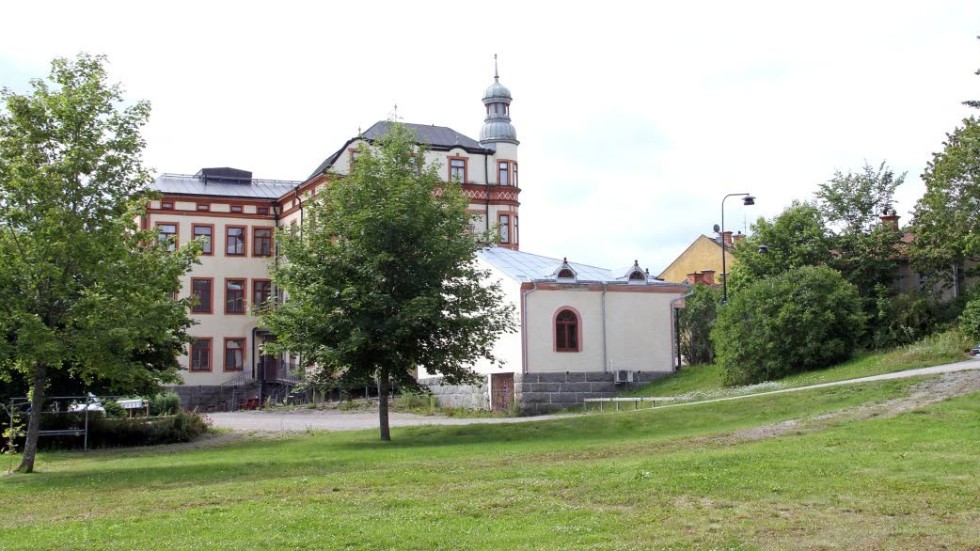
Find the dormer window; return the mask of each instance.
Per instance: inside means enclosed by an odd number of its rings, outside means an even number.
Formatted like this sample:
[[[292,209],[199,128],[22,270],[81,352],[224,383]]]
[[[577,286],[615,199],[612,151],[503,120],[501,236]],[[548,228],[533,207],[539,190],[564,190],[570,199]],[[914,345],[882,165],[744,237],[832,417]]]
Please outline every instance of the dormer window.
[[[562,263],[554,273],[553,275],[557,282],[574,283],[577,279],[577,274],[567,261],[567,258],[564,258]]]
[[[640,268],[637,261],[635,259],[634,264],[626,274],[627,282],[630,285],[645,285],[648,283],[649,273]]]
[[[467,183],[467,159],[464,157],[458,156],[456,157],[449,157],[449,181],[460,183]]]

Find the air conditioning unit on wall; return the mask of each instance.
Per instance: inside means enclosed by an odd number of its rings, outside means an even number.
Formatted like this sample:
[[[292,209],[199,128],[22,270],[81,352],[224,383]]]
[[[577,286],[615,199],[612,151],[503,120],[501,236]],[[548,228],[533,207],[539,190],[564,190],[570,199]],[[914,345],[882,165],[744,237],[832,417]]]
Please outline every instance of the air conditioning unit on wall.
[[[614,381],[618,384],[623,383],[632,383],[634,380],[634,375],[633,371],[627,370],[615,370],[615,377]]]

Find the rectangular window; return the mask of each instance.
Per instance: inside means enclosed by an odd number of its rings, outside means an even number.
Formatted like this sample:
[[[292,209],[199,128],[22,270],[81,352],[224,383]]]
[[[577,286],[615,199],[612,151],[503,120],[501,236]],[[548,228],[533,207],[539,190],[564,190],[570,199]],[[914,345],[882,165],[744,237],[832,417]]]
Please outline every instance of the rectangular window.
[[[198,211],[210,211],[210,204],[208,203],[197,203],[196,207]]]
[[[162,210],[172,210],[174,209],[174,205],[173,201],[161,201],[160,208]]]
[[[510,219],[509,215],[499,215],[498,222],[499,220],[499,228],[498,228],[500,239],[500,243],[510,243]]]
[[[241,256],[245,255],[246,247],[246,228],[239,226],[228,226],[226,229],[226,255],[231,256]]]
[[[265,216],[269,214],[269,207],[265,207],[259,206],[261,207],[257,207],[257,214],[260,215]]]
[[[456,158],[450,157],[449,174],[449,181],[461,183],[465,183],[467,176],[467,163],[465,158]]]
[[[245,279],[227,279],[225,293],[226,303],[225,314],[241,314],[245,313],[245,302],[244,298],[245,292]]]
[[[225,338],[225,360],[224,367],[225,371],[240,371],[244,369],[245,338]]]
[[[191,344],[189,363],[189,369],[192,371],[211,371],[211,348],[212,338],[196,338]]]
[[[173,251],[177,248],[178,225],[175,223],[158,223],[157,227],[159,231],[159,239],[161,243],[165,243],[170,242],[167,251]]]
[[[513,222],[513,230],[512,235],[514,244],[519,244],[518,223],[518,217],[514,215]]]
[[[516,187],[519,186],[518,179],[518,166],[516,162],[511,162],[512,168],[512,185]]]
[[[265,308],[267,301],[272,297],[272,282],[269,280],[265,280],[253,279],[253,307],[260,309]]]
[[[241,205],[231,205],[230,208],[230,212],[233,213],[242,213],[243,211],[243,206]]]
[[[505,161],[498,163],[498,181],[499,185],[505,186],[509,185],[509,172],[508,168],[509,163]]]
[[[212,239],[213,235],[213,225],[200,225],[196,224],[192,226],[192,235],[193,239],[200,241],[202,245],[202,255],[212,255],[213,253]]]
[[[253,256],[272,256],[273,230],[272,228],[267,228],[257,227],[253,229]]]
[[[205,313],[209,314],[213,312],[213,299],[212,284],[213,280],[210,278],[191,278],[191,293],[197,299],[191,309],[191,313]]]

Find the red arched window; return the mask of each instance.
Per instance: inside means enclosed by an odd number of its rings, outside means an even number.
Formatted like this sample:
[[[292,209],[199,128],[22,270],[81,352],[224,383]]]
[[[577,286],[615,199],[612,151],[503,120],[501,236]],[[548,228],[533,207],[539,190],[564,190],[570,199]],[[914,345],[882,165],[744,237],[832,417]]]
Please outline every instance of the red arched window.
[[[577,314],[568,308],[559,312],[555,319],[555,349],[559,352],[579,352],[579,322]]]

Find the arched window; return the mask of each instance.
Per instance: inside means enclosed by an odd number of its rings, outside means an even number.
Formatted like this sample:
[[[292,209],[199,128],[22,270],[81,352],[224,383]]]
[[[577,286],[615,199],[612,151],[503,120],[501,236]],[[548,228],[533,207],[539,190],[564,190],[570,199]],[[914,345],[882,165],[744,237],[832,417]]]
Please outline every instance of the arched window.
[[[645,274],[638,270],[631,273],[628,278],[630,282],[646,282],[647,279]]]
[[[556,278],[567,279],[574,279],[575,275],[573,271],[568,268],[564,268],[559,271]]]
[[[577,352],[580,350],[579,345],[579,322],[577,314],[569,309],[564,309],[558,313],[555,319],[555,350],[559,352]]]

